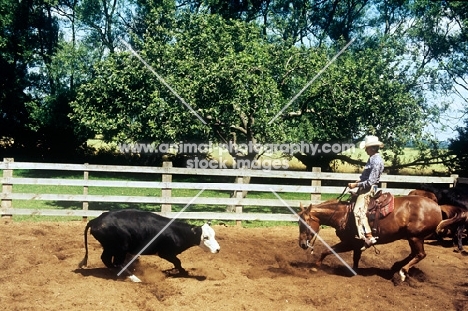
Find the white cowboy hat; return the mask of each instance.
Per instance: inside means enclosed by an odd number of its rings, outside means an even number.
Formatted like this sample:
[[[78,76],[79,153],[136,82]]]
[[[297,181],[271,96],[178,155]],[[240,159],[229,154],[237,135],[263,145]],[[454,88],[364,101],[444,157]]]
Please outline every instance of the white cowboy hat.
[[[381,142],[380,142],[377,136],[372,136],[366,136],[364,141],[361,141],[359,145],[360,150],[361,149],[364,149],[371,146],[377,146],[382,147],[385,145]]]

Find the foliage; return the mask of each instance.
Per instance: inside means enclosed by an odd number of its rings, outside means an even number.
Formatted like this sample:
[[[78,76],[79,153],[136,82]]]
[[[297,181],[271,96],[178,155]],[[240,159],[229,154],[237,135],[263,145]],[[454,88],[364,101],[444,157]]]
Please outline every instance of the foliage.
[[[214,139],[220,142],[226,142],[233,139],[237,142],[253,141],[259,139],[264,142],[271,140],[275,132],[266,126],[267,121],[277,112],[280,102],[276,84],[271,75],[270,71],[275,60],[269,57],[270,47],[264,42],[255,26],[239,22],[227,24],[217,16],[201,16],[193,17],[188,15],[179,24],[181,31],[174,33],[174,42],[164,43],[164,36],[149,37],[142,53],[149,58],[152,67],[198,115],[207,125],[197,118],[179,98],[171,92],[149,71],[135,58],[131,59],[125,54],[111,56],[96,67],[96,76],[92,83],[85,84],[80,88],[77,100],[73,103],[74,111],[72,118],[86,120],[83,127],[91,129],[96,133],[102,133],[107,141],[156,141],[203,140]]]
[[[421,148],[420,163],[433,163],[442,153],[424,132],[426,122],[436,122],[447,107],[445,103],[431,103],[428,98],[454,93],[454,84],[464,86],[467,71],[467,4],[463,2],[365,0],[361,1],[256,0],[249,1],[187,0],[84,0],[30,1],[0,0],[0,61],[5,73],[0,78],[1,137],[24,149],[26,154],[38,154],[42,157],[57,156],[65,149],[64,158],[83,145],[84,140],[101,133],[107,141],[134,141],[159,142],[194,141],[274,143],[306,141],[358,142],[365,134],[375,134],[382,138],[393,156],[393,168],[401,167],[397,157],[409,141]],[[351,38],[357,40],[295,100],[291,100]],[[128,51],[120,39],[130,42],[139,54],[164,81],[156,76]],[[304,163],[321,162],[325,168],[333,155],[314,157],[302,154]],[[269,122],[290,102],[279,118]],[[169,84],[177,94],[168,89]]]
[[[0,77],[0,136],[7,137],[15,137],[15,133],[25,134],[29,120],[25,106],[28,96],[22,91],[28,87],[28,66],[32,61],[35,37],[29,37],[28,28],[29,14],[26,13],[29,9],[26,2],[21,3],[14,0],[1,0],[0,5],[0,66],[2,70]]]
[[[455,155],[455,158],[452,163],[454,173],[459,174],[464,177],[468,176],[468,152],[467,148],[468,144],[468,119],[466,119],[464,127],[457,127],[458,137],[450,140],[449,151],[450,149],[451,154]]]

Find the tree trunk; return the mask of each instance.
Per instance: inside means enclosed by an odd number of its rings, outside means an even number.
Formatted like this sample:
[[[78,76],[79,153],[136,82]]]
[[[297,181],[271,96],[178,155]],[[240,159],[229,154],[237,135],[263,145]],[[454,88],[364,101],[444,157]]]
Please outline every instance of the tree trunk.
[[[247,160],[248,160],[251,165],[253,161],[258,161],[259,157],[260,157],[259,154],[249,154],[247,155],[242,157],[238,156],[237,157],[233,156],[234,159]],[[236,206],[234,205],[229,205],[225,208],[227,212],[235,212],[236,210]],[[251,180],[251,176],[246,176],[242,178],[242,183],[245,184],[249,184]],[[240,191],[234,191],[230,194],[230,198],[235,198],[239,196],[238,192]],[[242,198],[246,198],[248,191],[242,191]],[[237,176],[234,182],[234,183],[238,183],[240,179]],[[240,167],[235,167],[238,168]]]

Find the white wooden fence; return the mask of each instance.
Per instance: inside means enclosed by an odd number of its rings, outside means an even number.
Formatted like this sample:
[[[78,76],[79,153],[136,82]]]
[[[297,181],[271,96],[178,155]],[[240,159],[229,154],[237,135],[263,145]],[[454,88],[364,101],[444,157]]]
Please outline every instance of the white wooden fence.
[[[208,169],[174,168],[170,162],[165,162],[162,167],[73,164],[60,164],[25,162],[16,162],[8,158],[0,162],[0,169],[3,170],[0,215],[4,216],[21,215],[70,216],[92,217],[100,215],[104,210],[88,210],[89,202],[140,203],[154,204],[161,207],[159,211],[155,210],[158,214],[185,219],[205,219],[230,220],[297,221],[297,217],[288,207],[297,210],[301,202],[305,204],[321,202],[321,193],[338,194],[343,192],[345,186],[321,186],[323,180],[342,180],[344,185],[359,178],[359,174],[339,173],[325,173],[316,168],[311,172],[235,169]],[[387,188],[387,183],[430,183],[455,184],[458,176],[438,177],[399,175],[382,175],[380,187],[396,195],[405,195],[413,188]],[[89,187],[123,187],[161,189],[161,196],[88,195]],[[15,185],[83,186],[83,194],[60,194],[20,193],[15,191]],[[15,177],[14,171],[19,169],[32,171],[41,170],[77,171],[83,173],[83,179],[33,178]],[[154,181],[93,180],[89,177],[95,172],[108,172],[154,174]],[[177,174],[199,176],[230,176],[237,179],[237,183],[173,182],[171,177]],[[185,205],[189,211],[191,205],[201,204],[223,206],[235,206],[235,212],[189,212],[177,213],[170,210],[172,204]],[[34,200],[59,201],[75,202],[82,209],[31,209],[27,203]],[[300,185],[264,184],[242,183],[245,177],[273,178],[303,181],[310,181],[310,186]],[[284,207],[284,213],[243,213],[243,206]],[[237,194],[234,198],[218,197],[204,197],[202,190],[233,191]],[[255,192],[270,192],[275,194],[276,199],[256,199],[242,196],[242,191]],[[200,190],[200,195],[195,197],[173,197],[172,189],[189,189]],[[310,201],[300,200],[282,200],[281,195],[286,192],[310,194]]]

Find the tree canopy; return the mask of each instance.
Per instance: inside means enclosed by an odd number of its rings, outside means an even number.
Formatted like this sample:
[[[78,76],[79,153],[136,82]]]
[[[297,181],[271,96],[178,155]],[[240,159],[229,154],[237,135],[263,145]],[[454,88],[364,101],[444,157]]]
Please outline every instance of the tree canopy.
[[[1,84],[1,137],[27,149],[42,143],[44,155],[65,140],[71,153],[88,139],[100,133],[107,142],[166,142],[193,141],[275,143],[308,141],[357,142],[367,134],[379,135],[395,157],[409,142],[421,145],[420,164],[438,161],[440,155],[436,145],[427,144],[432,138],[424,130],[428,122],[436,122],[448,105],[430,99],[439,96],[456,96],[455,85],[466,87],[467,3],[458,2],[373,0],[351,1],[314,1],[260,0],[256,1],[88,0],[28,1],[2,0],[0,22],[4,29],[0,36],[1,63],[7,70]],[[307,164],[317,163],[318,155],[304,154],[299,158]],[[325,166],[336,155],[320,155]],[[335,59],[338,52],[353,40],[351,44]],[[33,138],[20,143],[25,136]],[[315,78],[307,89],[302,88]],[[394,165],[400,165],[394,157]]]

